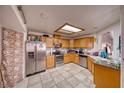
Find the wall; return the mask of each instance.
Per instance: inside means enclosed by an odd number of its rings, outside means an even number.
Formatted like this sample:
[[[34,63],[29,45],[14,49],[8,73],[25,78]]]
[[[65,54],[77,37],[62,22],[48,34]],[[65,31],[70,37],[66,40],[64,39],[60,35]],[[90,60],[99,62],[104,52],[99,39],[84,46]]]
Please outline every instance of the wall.
[[[25,31],[25,28],[23,23],[22,25],[21,17],[19,15],[21,14],[17,14],[18,12],[17,8],[14,6],[6,5],[2,5],[4,6],[0,6],[1,10],[1,14],[0,12],[1,16],[1,18],[2,24],[1,22],[2,26],[13,29],[20,31]]]
[[[1,22],[1,12],[0,14],[0,70],[1,68],[1,57],[2,59],[1,55],[2,57],[2,35]],[[0,87],[3,87],[2,75],[0,71]],[[1,6],[0,8],[0,13],[1,11]]]
[[[21,73],[20,80],[19,77],[17,76],[14,77],[19,79],[16,79],[15,82],[16,83],[23,79],[24,77],[25,79],[25,43],[27,36],[26,38],[27,34],[27,30],[25,25],[21,19],[20,15],[18,13],[16,6],[5,5],[1,6],[0,4],[0,33],[1,31],[1,27],[3,27],[9,29],[10,32],[16,31],[14,32],[18,33],[22,33],[23,35],[24,36],[19,39],[22,40],[23,44],[23,48],[21,49],[22,51],[23,56],[21,56],[21,65],[17,65],[16,64],[17,68],[15,68],[15,71],[19,69],[19,68],[21,69],[17,72]],[[5,86],[8,87],[10,86],[11,87],[15,85],[13,84],[9,84]],[[16,60],[15,64],[17,62],[18,64],[19,60],[18,59],[14,59]],[[1,54],[1,49],[0,51],[0,56]],[[17,55],[20,54],[19,51]],[[0,35],[0,39],[1,41],[1,37]],[[1,32],[0,34],[1,36]],[[1,60],[1,56],[0,58]]]
[[[97,51],[101,49],[102,48],[102,44],[101,40],[102,42],[101,38],[103,34],[107,32],[111,32],[112,33],[113,41],[114,41],[113,44],[113,53],[112,57],[115,59],[118,59],[119,57],[119,52],[118,48],[119,44],[119,35],[121,35],[120,25],[119,21],[118,23],[112,25],[106,28],[95,34],[93,35],[95,36],[97,41],[96,41],[94,49],[94,51]]]
[[[121,6],[121,29],[122,43],[122,59],[121,72],[121,80],[122,78],[121,83],[121,87],[123,87],[124,89],[124,6]]]
[[[4,82],[4,86],[7,87],[13,87],[19,82],[23,79],[23,62],[24,64],[23,59],[24,50],[23,52],[24,47],[23,44],[24,46],[23,38],[24,36],[22,32],[18,32],[14,30],[6,28],[3,28],[2,32],[3,38],[2,42],[4,43],[1,45],[5,47],[2,47],[2,63],[1,65],[3,69],[2,70],[2,74]]]

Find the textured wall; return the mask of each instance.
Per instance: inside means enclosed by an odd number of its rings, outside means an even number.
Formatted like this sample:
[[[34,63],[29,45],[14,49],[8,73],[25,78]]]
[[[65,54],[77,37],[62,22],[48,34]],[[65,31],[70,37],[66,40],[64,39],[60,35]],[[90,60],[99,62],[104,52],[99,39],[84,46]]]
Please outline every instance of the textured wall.
[[[2,43],[3,47],[2,64],[3,69],[2,71],[2,75],[4,78],[4,83],[5,87],[11,87],[15,86],[16,83],[22,80],[23,76],[23,47],[24,49],[23,44],[23,34],[19,32],[9,29],[3,28],[3,32],[2,30],[3,36],[3,45]]]
[[[2,32],[1,34],[2,30],[0,25],[0,70],[1,68],[1,60],[2,52],[1,54],[2,49],[1,51],[2,46],[1,48],[2,43],[1,45],[2,41]],[[3,83],[2,79],[1,70],[0,71],[0,87],[3,87]]]

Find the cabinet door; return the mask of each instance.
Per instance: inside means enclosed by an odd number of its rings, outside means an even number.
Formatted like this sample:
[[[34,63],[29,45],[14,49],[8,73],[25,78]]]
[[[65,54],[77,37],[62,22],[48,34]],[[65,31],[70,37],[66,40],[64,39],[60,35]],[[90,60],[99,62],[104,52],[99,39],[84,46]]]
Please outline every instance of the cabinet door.
[[[88,69],[91,73],[92,67],[92,63],[89,57],[88,58]]]
[[[54,41],[55,45],[57,43],[59,43],[59,39],[55,38],[54,37]]]
[[[70,48],[74,48],[74,40],[70,40],[69,43],[70,41],[69,46]]]
[[[80,39],[76,39],[75,41],[74,39],[74,47],[76,48],[80,48]]]
[[[47,56],[47,68],[53,68],[55,65],[55,57],[53,56]]]
[[[94,74],[94,63],[92,61],[92,69],[91,73]]]
[[[86,38],[82,38],[80,41],[80,47],[83,48],[87,48],[87,42]]]
[[[70,46],[70,40],[66,40],[66,48],[69,48]]]
[[[64,57],[64,63],[66,64],[67,63],[74,62],[74,58],[76,58],[72,55],[74,54],[65,54]]]
[[[62,47],[65,48],[69,48],[70,44],[70,41],[66,39],[62,39]]]
[[[47,48],[52,48],[53,46],[53,38],[46,38],[46,44]]]
[[[66,48],[66,40],[64,39],[60,40],[62,41],[62,48]]]
[[[94,62],[93,61],[95,60],[89,57],[88,58],[88,69],[93,75],[94,73]]]
[[[71,61],[69,57],[70,56],[66,56],[65,58],[64,56],[64,64],[70,63]]]
[[[75,54],[75,62],[73,63],[78,64],[80,63],[79,56],[80,55]]]

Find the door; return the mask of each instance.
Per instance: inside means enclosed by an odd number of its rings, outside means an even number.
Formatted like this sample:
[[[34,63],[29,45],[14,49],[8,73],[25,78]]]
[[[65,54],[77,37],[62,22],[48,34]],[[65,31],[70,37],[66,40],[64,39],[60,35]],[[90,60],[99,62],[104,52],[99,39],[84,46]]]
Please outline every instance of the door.
[[[31,42],[33,43],[27,43],[26,46],[26,75],[32,74],[35,73],[35,46],[36,48],[35,43]]]
[[[46,69],[46,44],[44,43],[37,43],[36,46],[36,72],[42,71]]]

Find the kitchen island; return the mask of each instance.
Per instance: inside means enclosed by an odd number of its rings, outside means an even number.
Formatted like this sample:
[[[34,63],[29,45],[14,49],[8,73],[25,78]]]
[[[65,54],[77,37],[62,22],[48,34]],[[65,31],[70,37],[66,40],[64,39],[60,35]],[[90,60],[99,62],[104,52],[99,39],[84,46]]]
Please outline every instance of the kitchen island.
[[[90,56],[89,54],[88,59],[89,61],[89,58],[91,62],[92,60],[91,64],[91,68],[90,68],[92,75],[93,73],[94,78],[94,82],[96,86],[96,88],[119,88],[120,86],[120,63],[114,62],[116,60],[112,60],[101,58],[102,57]]]
[[[88,70],[93,74],[94,80],[93,80],[96,86],[96,88],[119,88],[120,86],[120,62],[116,60],[113,60],[102,58],[98,56],[93,56],[91,55],[81,54],[87,56],[87,58]],[[80,53],[79,55],[81,55]]]

